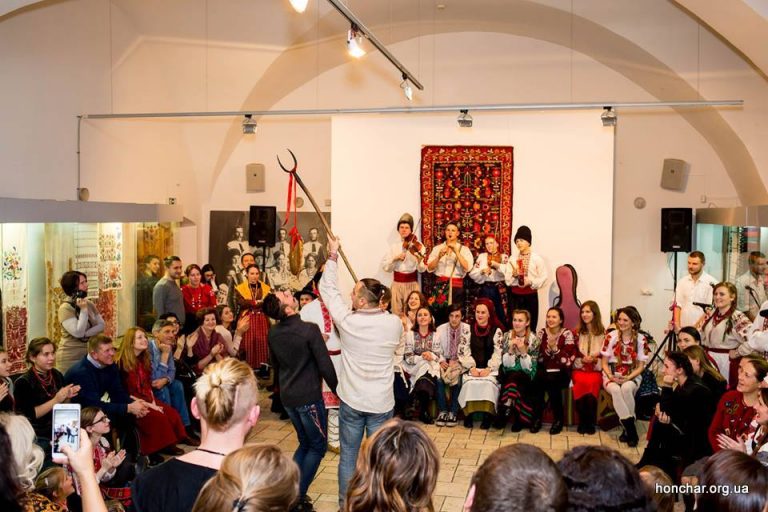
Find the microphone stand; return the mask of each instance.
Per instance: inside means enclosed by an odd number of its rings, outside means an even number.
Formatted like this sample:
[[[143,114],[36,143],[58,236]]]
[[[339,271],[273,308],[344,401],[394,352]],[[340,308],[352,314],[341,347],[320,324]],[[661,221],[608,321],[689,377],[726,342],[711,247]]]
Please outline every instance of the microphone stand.
[[[646,365],[646,368],[650,368],[653,363],[667,344],[671,351],[676,350],[677,344],[677,338],[674,310],[677,306],[676,298],[677,276],[678,255],[676,251],[673,254],[673,288],[674,298],[672,307],[670,308],[672,313],[672,327],[658,346],[655,352]]]

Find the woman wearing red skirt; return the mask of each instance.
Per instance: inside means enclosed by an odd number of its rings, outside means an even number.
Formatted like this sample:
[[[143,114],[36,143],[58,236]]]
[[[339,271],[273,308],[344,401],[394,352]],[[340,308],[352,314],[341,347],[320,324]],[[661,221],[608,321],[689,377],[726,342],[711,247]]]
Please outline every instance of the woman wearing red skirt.
[[[261,365],[269,362],[269,355],[267,341],[269,322],[262,310],[263,299],[270,293],[270,287],[264,283],[260,281],[260,271],[257,265],[249,265],[246,270],[246,281],[236,286],[235,291],[235,301],[238,311],[237,316],[239,320],[247,316],[249,320],[249,329],[243,334],[242,345],[245,351],[246,362],[254,369],[258,369]]]
[[[591,435],[596,433],[597,407],[599,394],[602,387],[602,379],[600,354],[605,337],[605,329],[601,320],[601,315],[598,305],[592,300],[583,303],[580,310],[580,319],[576,330],[578,354],[574,362],[572,374],[573,388],[573,396],[579,419],[578,433]]]
[[[125,391],[134,398],[143,400],[151,405],[147,415],[135,419],[140,441],[140,450],[143,455],[150,455],[150,462],[159,462],[163,460],[155,454],[161,450],[173,455],[184,453],[174,445],[187,439],[187,435],[182,421],[177,411],[170,405],[155,399],[152,389],[150,355],[148,351],[148,339],[145,331],[137,326],[127,329],[117,356],[117,364],[121,371]]]

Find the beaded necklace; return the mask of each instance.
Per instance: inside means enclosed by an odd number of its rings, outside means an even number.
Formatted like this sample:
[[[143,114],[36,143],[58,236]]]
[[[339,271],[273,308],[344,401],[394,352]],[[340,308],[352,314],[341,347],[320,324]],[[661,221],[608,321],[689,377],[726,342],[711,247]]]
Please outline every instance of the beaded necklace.
[[[485,326],[485,328],[484,332],[480,331],[477,323],[475,323],[473,327],[474,333],[476,336],[481,337],[487,336],[490,333],[491,327],[490,323]]]
[[[52,398],[58,390],[56,387],[56,383],[54,379],[52,370],[47,371],[45,378],[42,378],[36,369],[32,368],[32,372],[44,392],[48,398]]]

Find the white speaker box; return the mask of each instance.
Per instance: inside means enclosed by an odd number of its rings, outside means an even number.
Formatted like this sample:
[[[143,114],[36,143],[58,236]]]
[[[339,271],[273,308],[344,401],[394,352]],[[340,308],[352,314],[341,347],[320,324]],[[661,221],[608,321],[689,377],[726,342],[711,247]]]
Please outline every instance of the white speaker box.
[[[687,162],[677,159],[664,159],[661,181],[661,187],[665,189],[679,191],[684,191],[686,187],[689,170],[689,166]]]
[[[260,163],[252,163],[246,165],[246,192],[250,193],[253,192],[265,192],[265,165]]]

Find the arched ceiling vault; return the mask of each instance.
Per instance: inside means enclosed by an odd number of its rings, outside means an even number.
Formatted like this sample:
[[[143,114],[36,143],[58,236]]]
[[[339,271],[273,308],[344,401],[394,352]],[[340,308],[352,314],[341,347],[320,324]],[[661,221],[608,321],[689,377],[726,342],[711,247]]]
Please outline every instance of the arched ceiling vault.
[[[698,93],[688,82],[661,61],[631,41],[592,21],[561,10],[524,0],[508,0],[508,15],[502,18],[496,13],[475,11],[456,13],[457,19],[447,11],[441,22],[421,25],[411,33],[406,30],[394,31],[389,43],[396,43],[418,36],[464,32],[496,32],[532,38],[567,47],[571,45],[571,23],[574,32],[580,35],[573,40],[573,50],[592,58],[627,78],[661,101],[696,98]],[[323,46],[339,47],[341,37],[318,41],[319,48],[308,44],[316,31],[310,30],[279,56],[256,83],[242,105],[242,110],[267,110],[287,94],[324,72],[347,63],[347,58],[343,52],[331,51]],[[732,182],[742,204],[768,204],[768,193],[755,164],[744,143],[716,109],[708,107],[699,109],[678,109],[678,114],[697,130],[719,156]],[[221,148],[211,179],[212,187],[243,136],[239,120],[233,120]],[[386,24],[388,20],[365,20],[375,33],[377,24]],[[317,51],[321,51],[325,58],[319,63],[314,59]],[[318,24],[324,24],[326,17],[337,16],[332,13],[318,19]]]

